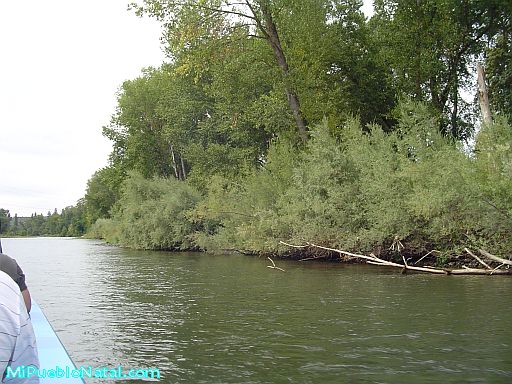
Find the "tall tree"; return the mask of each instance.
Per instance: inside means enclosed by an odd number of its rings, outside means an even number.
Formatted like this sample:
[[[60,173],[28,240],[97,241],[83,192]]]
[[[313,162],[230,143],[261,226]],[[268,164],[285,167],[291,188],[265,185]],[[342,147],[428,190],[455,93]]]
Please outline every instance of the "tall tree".
[[[504,13],[504,17],[501,18],[496,36],[490,42],[490,46],[486,53],[486,71],[489,82],[489,90],[492,107],[496,112],[512,116],[512,3],[508,2],[503,2],[503,7],[508,7]]]
[[[118,111],[112,118],[111,124],[103,129],[104,135],[114,142],[114,149],[110,160],[121,168],[136,169],[147,177],[155,175],[168,176],[172,174],[169,159],[171,155],[170,145],[165,138],[164,131],[164,123],[156,111],[162,88],[158,79],[154,82],[153,70],[147,70],[142,76],[134,80],[124,82],[118,98]]]
[[[472,70],[475,58],[482,54],[488,41],[497,33],[499,26],[506,14],[503,2],[497,1],[463,0],[434,0],[428,1],[406,0],[375,0],[375,15],[371,22],[375,36],[381,48],[381,56],[392,70],[392,78],[399,92],[417,100],[429,102],[435,111],[443,118],[441,128],[443,132],[455,138],[463,138],[468,136],[467,126],[462,119],[464,103],[460,96],[461,89],[474,89]]]
[[[306,141],[308,137],[306,123],[302,112],[299,96],[291,78],[292,69],[290,67],[277,22],[277,15],[282,6],[279,1],[259,0],[232,1],[228,0],[190,0],[178,1],[156,0],[144,0],[142,5],[132,4],[139,15],[146,14],[157,18],[164,23],[171,56],[175,58],[203,43],[204,40],[221,39],[228,35],[233,35],[233,31],[240,31],[244,33],[238,35],[247,38],[257,38],[265,40],[272,50],[276,64],[280,68],[284,84],[284,88],[289,108],[294,118],[297,131],[302,141]]]
[[[1,208],[0,211],[0,234],[5,233],[7,233],[8,229],[9,229],[11,217],[10,216],[9,210],[8,210]]]

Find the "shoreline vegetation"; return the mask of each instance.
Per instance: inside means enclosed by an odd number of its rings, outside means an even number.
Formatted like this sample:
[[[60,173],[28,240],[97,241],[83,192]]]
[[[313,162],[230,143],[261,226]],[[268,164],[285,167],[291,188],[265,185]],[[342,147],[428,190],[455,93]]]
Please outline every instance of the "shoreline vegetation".
[[[304,158],[293,159],[293,146],[277,144],[271,148],[264,168],[256,170],[237,182],[219,177],[213,178],[207,194],[202,194],[186,182],[162,178],[147,179],[138,173],[129,173],[116,213],[110,218],[97,220],[87,235],[128,247],[144,249],[235,251],[246,254],[301,259],[314,258],[336,260],[338,251],[314,249],[292,249],[282,243],[302,244],[313,239],[316,244],[357,253],[368,252],[390,262],[402,262],[402,256],[410,258],[411,264],[421,259],[433,266],[448,268],[476,268],[483,266],[466,249],[498,249],[506,259],[510,245],[510,222],[500,209],[495,187],[501,184],[503,196],[510,196],[511,177],[494,165],[506,163],[497,147],[507,147],[504,141],[512,140],[512,129],[505,121],[485,127],[479,132],[478,157],[469,155],[438,133],[428,115],[412,117],[416,125],[409,127],[404,126],[400,137],[383,131],[376,125],[371,132],[363,132],[357,120],[349,123],[340,138],[333,138],[325,125],[319,125],[312,135]],[[494,134],[486,140],[492,129],[502,129],[506,136],[501,144]],[[341,174],[335,164],[348,164]],[[415,157],[411,157],[411,145],[414,141]],[[481,274],[500,274],[492,269]],[[483,149],[485,139],[491,147]],[[416,124],[426,124],[419,130]],[[429,137],[422,147],[423,137]]]
[[[143,70],[140,76],[121,85],[116,111],[102,133],[114,143],[108,166],[97,171],[88,182],[86,194],[76,207],[76,221],[67,227],[124,247],[152,250],[179,250],[235,251],[248,254],[299,259],[339,260],[343,252],[365,256],[349,259],[408,269],[416,263],[442,271],[472,268],[494,275],[510,270],[508,262],[499,267],[489,254],[506,261],[512,257],[512,58],[512,4],[470,1],[440,0],[418,3],[414,0],[390,0],[375,2],[373,16],[368,20],[360,10],[361,1],[302,0],[182,1],[144,0],[130,7],[140,16],[154,17],[161,23],[168,62]],[[474,75],[478,67],[478,91]]]

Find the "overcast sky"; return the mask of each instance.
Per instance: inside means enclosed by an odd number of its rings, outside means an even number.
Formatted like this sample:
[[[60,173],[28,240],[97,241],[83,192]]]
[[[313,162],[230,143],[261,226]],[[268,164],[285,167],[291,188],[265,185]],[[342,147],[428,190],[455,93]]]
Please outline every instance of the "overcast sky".
[[[123,81],[137,77],[143,67],[160,65],[165,59],[159,40],[161,33],[160,25],[153,19],[139,18],[127,10],[128,0],[91,0],[87,1],[67,0],[25,0],[1,2],[0,20],[0,208],[9,209],[12,215],[27,216],[34,212],[43,213],[75,204],[84,195],[87,181],[96,170],[107,165],[111,144],[101,133],[101,128],[108,123],[116,105],[116,93]]]
[[[128,0],[91,0],[87,1],[65,0],[25,0],[3,2],[0,15],[0,207],[24,217],[34,212],[46,214],[48,210],[74,205],[84,194],[87,181],[96,170],[106,165],[111,146],[109,141],[102,136],[101,128],[108,123],[116,105],[116,92],[123,81],[137,77],[143,67],[160,65],[165,58],[160,46],[160,27],[155,20],[137,17],[126,9]]]

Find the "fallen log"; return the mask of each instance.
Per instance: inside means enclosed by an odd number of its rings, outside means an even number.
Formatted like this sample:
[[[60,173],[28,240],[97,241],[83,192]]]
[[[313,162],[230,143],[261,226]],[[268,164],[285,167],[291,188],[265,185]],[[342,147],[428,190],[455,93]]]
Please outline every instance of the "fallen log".
[[[512,270],[493,270],[473,268],[467,268],[463,269],[456,269],[450,270],[448,274],[453,275],[510,275],[512,274]]]
[[[497,257],[483,250],[479,250],[484,256],[494,261],[502,263],[501,265],[493,269],[490,265],[486,263],[475,255],[467,248],[465,250],[482,265],[486,268],[474,268],[464,267],[460,269],[448,269],[429,266],[417,266],[407,264],[405,257],[402,256],[403,264],[382,259],[373,254],[367,255],[358,254],[338,249],[318,245],[308,242],[304,245],[295,245],[280,241],[281,244],[294,248],[305,249],[303,248],[311,247],[337,253],[342,257],[347,256],[354,258],[363,260],[368,264],[383,266],[393,267],[402,269],[402,273],[406,273],[408,270],[433,274],[456,275],[512,275],[512,269],[498,269],[505,265],[512,265],[512,261]],[[306,258],[305,260],[310,260],[315,258]]]

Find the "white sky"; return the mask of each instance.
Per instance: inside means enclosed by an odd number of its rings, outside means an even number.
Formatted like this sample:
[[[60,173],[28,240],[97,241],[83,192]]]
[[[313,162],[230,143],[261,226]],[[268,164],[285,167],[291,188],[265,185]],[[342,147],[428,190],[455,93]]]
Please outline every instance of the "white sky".
[[[102,127],[108,123],[116,105],[116,92],[123,81],[137,77],[143,67],[160,65],[165,58],[160,46],[161,29],[156,20],[136,17],[132,11],[127,11],[128,0],[91,0],[87,1],[67,0],[24,0],[20,1],[3,1],[0,12],[0,208],[9,209],[12,215],[26,216],[34,212],[46,214],[50,210],[76,204],[77,200],[84,196],[87,181],[96,170],[107,165],[111,144],[102,134]]]
[[[69,0],[25,0],[21,1],[3,1],[0,12],[0,208],[9,209],[12,215],[27,216],[35,212],[44,213],[75,204],[84,195],[87,181],[95,171],[107,165],[111,144],[102,134],[102,126],[107,125],[116,105],[116,93],[123,81],[137,77],[143,67],[158,66],[165,60],[160,44],[161,28],[155,20],[137,17],[126,9],[130,0],[91,0],[87,1]],[[372,0],[365,0],[364,10],[367,15]]]

